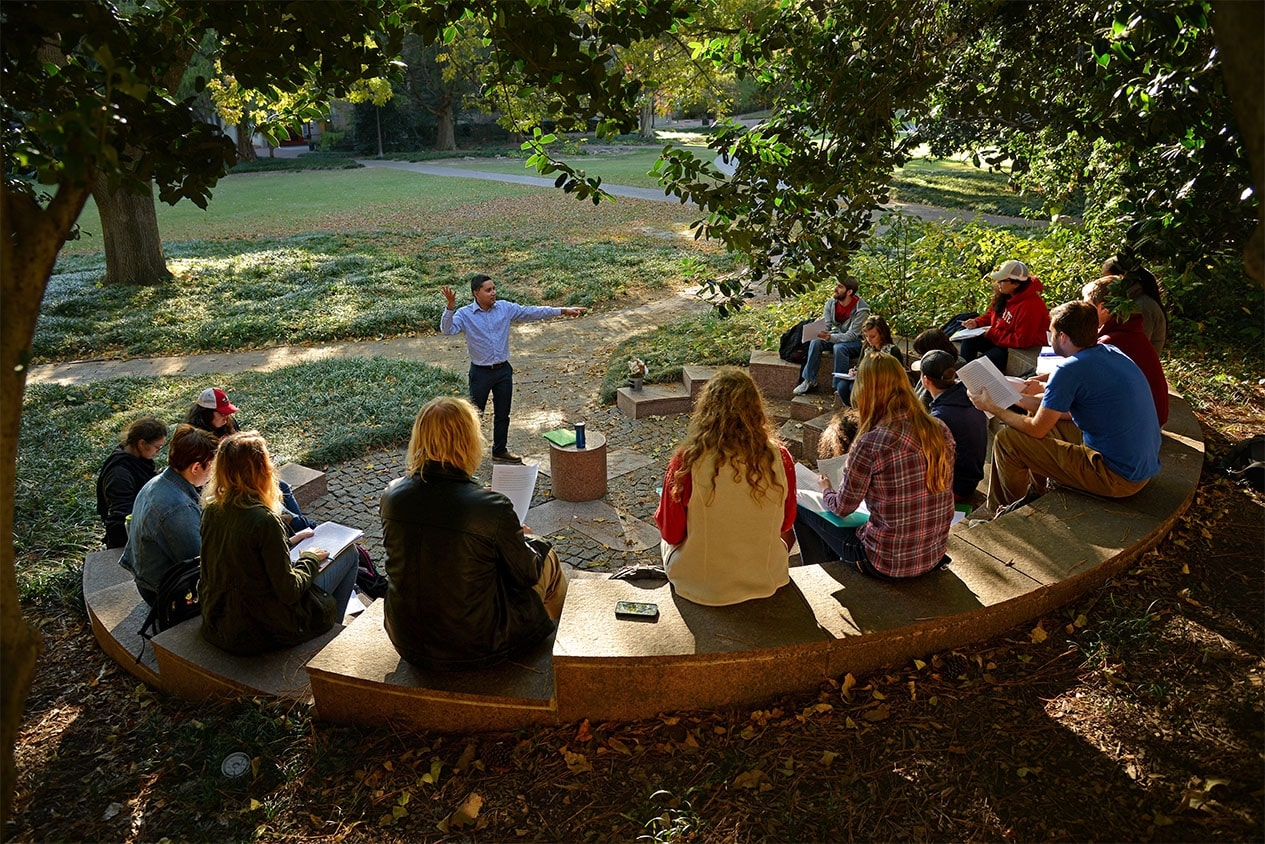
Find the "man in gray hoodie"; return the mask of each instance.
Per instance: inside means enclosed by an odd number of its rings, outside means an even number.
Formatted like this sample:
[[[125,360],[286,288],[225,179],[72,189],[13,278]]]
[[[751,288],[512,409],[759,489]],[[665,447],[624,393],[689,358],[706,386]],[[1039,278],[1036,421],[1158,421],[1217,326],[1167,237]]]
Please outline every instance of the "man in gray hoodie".
[[[806,361],[801,373],[801,381],[794,390],[794,394],[801,395],[814,391],[817,386],[817,375],[823,351],[833,349],[834,359],[834,372],[847,372],[851,365],[851,360],[859,354],[862,346],[861,325],[869,312],[869,307],[857,294],[859,283],[855,277],[848,276],[836,283],[834,295],[825,302],[822,318],[828,326],[827,330],[821,332],[810,343]]]

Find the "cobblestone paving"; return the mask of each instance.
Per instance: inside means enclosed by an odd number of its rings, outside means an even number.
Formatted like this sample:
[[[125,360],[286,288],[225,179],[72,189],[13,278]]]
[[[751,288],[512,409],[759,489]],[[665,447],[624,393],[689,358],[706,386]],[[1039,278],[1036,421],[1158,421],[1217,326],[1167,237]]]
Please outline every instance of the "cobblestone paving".
[[[588,413],[588,430],[605,433],[609,448],[637,452],[652,461],[647,466],[610,478],[605,501],[621,515],[652,525],[664,470],[672,452],[683,437],[688,420],[687,414],[631,420],[611,406]],[[322,468],[327,472],[328,493],[307,508],[307,514],[318,521],[330,520],[360,528],[366,532],[363,542],[376,562],[385,561],[378,501],[390,480],[404,475],[404,448],[375,453]],[[659,562],[658,546],[639,551],[607,545],[579,530],[566,528],[547,534],[571,574],[604,574],[637,562]],[[533,508],[552,501],[546,441],[534,432],[511,428],[511,448],[542,463],[532,503]],[[491,478],[491,459],[484,462],[479,475],[483,479]],[[490,418],[484,425],[490,429]]]

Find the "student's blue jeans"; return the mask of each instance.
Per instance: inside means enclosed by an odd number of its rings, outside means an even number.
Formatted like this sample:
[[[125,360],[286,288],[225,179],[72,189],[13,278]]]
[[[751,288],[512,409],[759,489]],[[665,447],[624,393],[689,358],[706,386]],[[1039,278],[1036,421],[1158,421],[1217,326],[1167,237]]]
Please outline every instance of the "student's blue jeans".
[[[469,385],[471,401],[480,412],[484,412],[490,394],[493,402],[494,414],[492,454],[497,455],[507,452],[507,447],[513,384],[511,364],[506,362],[495,367],[479,366],[472,364],[469,370]]]
[[[313,583],[332,595],[336,601],[337,612],[335,618],[336,623],[342,624],[356,580],[359,560],[359,552],[354,542],[330,561],[328,565],[314,577]]]
[[[845,373],[849,371],[852,365],[852,360],[861,354],[861,341],[856,341],[838,343],[834,345],[834,367],[833,372]],[[832,378],[832,384],[845,406],[850,405],[850,395],[853,382],[846,379]]]
[[[824,351],[832,349],[834,344],[828,341],[815,338],[810,341],[804,366],[801,373],[802,380],[815,383],[817,379],[821,358]]]

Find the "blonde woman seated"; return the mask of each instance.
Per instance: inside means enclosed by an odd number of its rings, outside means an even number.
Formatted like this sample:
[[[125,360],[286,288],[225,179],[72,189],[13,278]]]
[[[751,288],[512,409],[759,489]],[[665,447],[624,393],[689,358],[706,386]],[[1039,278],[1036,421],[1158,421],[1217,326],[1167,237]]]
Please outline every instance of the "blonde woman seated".
[[[292,563],[284,524],[279,489],[265,439],[255,431],[230,434],[221,441],[206,492],[201,523],[201,579],[199,589],[204,639],[230,653],[249,655],[300,644],[322,634],[344,618],[357,573],[358,551],[353,543],[330,561],[328,551],[319,548],[305,551]]]
[[[946,424],[931,417],[913,391],[903,365],[890,355],[879,354],[864,357],[858,368],[854,397],[859,420],[839,490],[834,490],[826,477],[819,478],[826,506],[840,517],[852,514],[864,500],[871,514],[867,522],[858,527],[841,527],[802,507],[795,522],[804,564],[836,558],[853,564],[864,574],[885,579],[900,579],[919,576],[949,562],[945,552],[954,506],[952,485],[956,445]]]
[[[700,605],[721,606],[770,596],[788,581],[788,549],[794,544],[795,478],[793,459],[772,433],[757,386],[744,370],[730,367],[720,369],[704,388],[689,424],[686,440],[670,460],[655,519],[660,529],[665,570],[678,595]]]
[[[466,399],[439,397],[426,404],[416,416],[406,456],[407,476],[391,481],[380,503],[389,587],[385,601],[385,628],[398,653],[410,664],[426,670],[473,670],[492,666],[526,652],[551,634],[563,607],[567,585],[556,553],[546,541],[526,537],[509,499],[473,479],[487,449],[475,407]]]

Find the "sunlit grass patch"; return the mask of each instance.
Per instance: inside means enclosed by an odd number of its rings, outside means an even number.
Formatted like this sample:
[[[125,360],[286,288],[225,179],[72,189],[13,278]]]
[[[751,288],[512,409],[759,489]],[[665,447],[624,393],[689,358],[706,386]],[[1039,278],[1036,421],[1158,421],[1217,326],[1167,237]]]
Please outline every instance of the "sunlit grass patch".
[[[700,250],[690,240],[642,235],[614,241],[536,221],[535,229],[501,228],[470,226],[462,232],[436,232],[428,239],[400,237],[391,233],[316,234],[245,241],[182,244],[170,250],[175,283],[149,287],[99,284],[104,267],[82,257],[71,258],[51,280],[36,331],[34,350],[36,361],[108,356],[132,356],[244,350],[278,345],[389,337],[436,331],[444,300],[439,289],[446,284],[461,291],[472,274],[483,271],[497,279],[501,297],[529,304],[600,307],[628,295],[687,283],[685,257],[726,272],[734,260]]]

